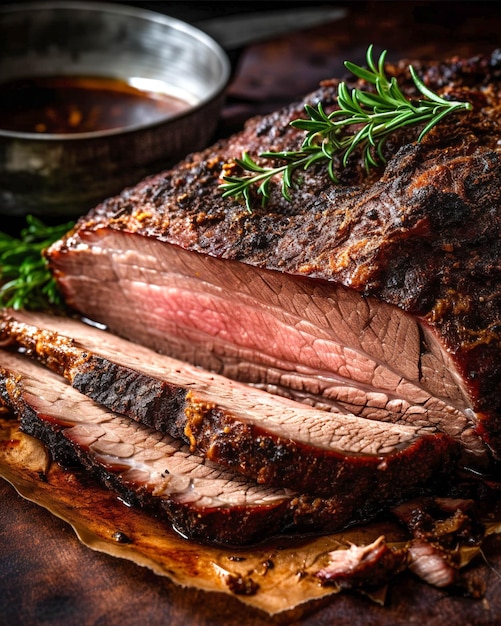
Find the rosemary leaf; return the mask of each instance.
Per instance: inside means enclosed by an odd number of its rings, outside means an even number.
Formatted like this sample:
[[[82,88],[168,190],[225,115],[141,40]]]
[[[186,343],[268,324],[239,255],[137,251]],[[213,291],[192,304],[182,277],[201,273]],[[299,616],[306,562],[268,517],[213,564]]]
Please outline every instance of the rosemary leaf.
[[[234,168],[230,168],[231,174],[224,174],[228,169],[224,166],[221,187],[223,197],[231,197],[244,200],[248,212],[252,211],[253,188],[262,198],[263,206],[269,198],[271,179],[282,176],[281,192],[285,199],[291,200],[290,191],[300,185],[295,176],[297,169],[306,169],[319,162],[326,163],[328,173],[333,182],[338,183],[339,179],[334,167],[334,159],[339,156],[342,166],[347,167],[349,161],[355,151],[360,150],[366,169],[385,163],[383,148],[390,134],[403,127],[424,125],[417,138],[418,142],[446,116],[453,113],[471,111],[472,103],[446,100],[426,87],[411,65],[409,69],[414,85],[424,98],[417,101],[409,101],[401,90],[395,77],[388,79],[384,68],[387,51],[383,51],[376,62],[373,56],[372,44],[366,54],[367,68],[361,67],[349,61],[345,62],[346,68],[359,78],[376,87],[374,91],[351,89],[342,81],[338,87],[338,108],[327,115],[320,102],[316,107],[305,104],[306,119],[297,119],[290,122],[292,126],[306,133],[300,151],[262,152],[259,158],[285,161],[284,165],[266,167],[261,165],[246,152],[233,162],[246,173],[240,176],[234,175]]]

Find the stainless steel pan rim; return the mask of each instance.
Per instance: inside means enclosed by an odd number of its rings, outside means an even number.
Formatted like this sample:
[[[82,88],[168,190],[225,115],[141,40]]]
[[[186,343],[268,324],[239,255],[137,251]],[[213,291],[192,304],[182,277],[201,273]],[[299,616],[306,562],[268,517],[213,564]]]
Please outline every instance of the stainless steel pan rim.
[[[80,26],[86,22],[90,25],[109,18],[114,20],[114,32],[115,36],[128,20],[130,41],[123,40],[122,55],[127,44],[130,52],[123,62],[116,58],[110,58],[98,65],[92,62],[100,55],[104,59],[106,55],[106,50],[78,50],[80,62],[71,62],[65,69],[62,62],[55,59],[53,51],[47,48],[47,57],[32,58],[28,76],[54,73],[53,65],[63,68],[63,73],[80,75],[91,73],[113,78],[130,79],[131,67],[135,76],[142,70],[148,75],[139,77],[160,80],[170,87],[169,94],[184,97],[191,106],[185,111],[148,124],[138,124],[119,129],[82,133],[76,135],[17,132],[0,129],[0,136],[42,140],[74,141],[80,139],[105,136],[161,126],[167,119],[174,121],[203,110],[206,104],[221,96],[229,81],[231,68],[228,56],[221,46],[211,37],[201,30],[179,19],[145,9],[112,3],[63,0],[44,1],[0,6],[0,30],[17,19],[26,24],[29,15],[33,25],[31,34],[40,37],[44,19],[62,19],[65,15],[70,19],[80,19]],[[139,38],[135,39],[130,29],[135,24],[147,29],[147,34],[156,38],[149,44],[149,61],[142,63],[139,53],[130,61]],[[0,60],[0,81],[21,77],[22,54],[15,64],[6,52],[5,43]],[[162,56],[184,75],[175,77],[176,71],[161,66]],[[62,54],[75,54],[75,50],[70,48]],[[196,77],[190,77],[189,72],[197,71]],[[70,28],[66,42],[70,46]],[[171,39],[161,40],[160,34]],[[152,59],[156,54],[157,60],[152,64]],[[32,42],[27,41],[25,46],[29,47]],[[167,53],[162,54],[162,45]],[[130,62],[126,67],[125,60]]]
[[[19,216],[28,214],[62,218],[79,215],[106,198],[116,194],[147,176],[168,168],[189,153],[204,148],[214,136],[231,72],[230,60],[222,47],[203,31],[178,19],[144,9],[91,1],[50,0],[46,2],[4,5],[0,10],[0,81],[37,76],[98,76],[129,81],[131,77],[162,81],[178,96],[183,94],[189,105],[185,110],[150,123],[139,123],[112,130],[66,134],[14,132],[0,129],[0,214]]]

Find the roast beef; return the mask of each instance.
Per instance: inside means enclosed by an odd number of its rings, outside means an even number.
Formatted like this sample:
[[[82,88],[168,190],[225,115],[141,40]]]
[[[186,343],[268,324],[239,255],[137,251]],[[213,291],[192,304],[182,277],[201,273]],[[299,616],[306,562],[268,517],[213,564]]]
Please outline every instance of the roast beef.
[[[325,528],[331,528],[337,517],[347,521],[342,512],[358,506],[354,520],[373,510],[381,510],[413,494],[438,490],[445,494],[455,479],[459,453],[457,440],[426,427],[387,424],[339,412],[324,412],[235,382],[157,353],[76,320],[40,314],[5,311],[0,323],[0,336],[4,345],[17,346],[63,376],[78,390],[106,407],[180,439],[212,461],[245,475],[262,484],[279,486],[345,503]],[[0,365],[9,354],[4,350],[0,355]]]
[[[290,490],[263,487],[189,452],[188,447],[179,441],[103,408],[77,391],[60,377],[21,355],[3,353],[0,369],[0,398],[14,409],[20,419],[21,430],[45,442],[56,460],[65,466],[78,464],[89,470],[107,487],[115,491],[127,505],[138,506],[160,517],[171,527],[183,536],[201,541],[240,545],[263,540],[272,535],[302,531],[332,531],[377,510],[375,493],[363,506],[356,498],[321,498],[295,494]]]
[[[221,197],[221,171],[245,150],[258,160],[260,152],[298,149],[305,135],[288,123],[304,114],[304,105],[322,103],[327,112],[336,106],[338,80],[325,81],[316,92],[276,113],[251,119],[241,132],[185,159],[174,168],[151,177],[101,204],[80,219],[75,229],[48,250],[46,257],[68,304],[83,315],[106,326],[113,332],[179,359],[329,411],[343,410],[365,418],[411,425],[433,425],[450,434],[457,428],[473,442],[480,436],[494,458],[501,458],[501,254],[500,69],[498,52],[491,57],[413,65],[425,83],[446,97],[472,102],[473,112],[447,117],[418,143],[419,128],[399,131],[385,145],[387,164],[367,175],[362,164],[353,157],[335,185],[321,166],[305,171],[289,202],[280,195],[281,180],[273,181],[265,207],[256,198],[251,212],[241,201]],[[418,95],[409,79],[406,61],[387,68],[411,98]]]

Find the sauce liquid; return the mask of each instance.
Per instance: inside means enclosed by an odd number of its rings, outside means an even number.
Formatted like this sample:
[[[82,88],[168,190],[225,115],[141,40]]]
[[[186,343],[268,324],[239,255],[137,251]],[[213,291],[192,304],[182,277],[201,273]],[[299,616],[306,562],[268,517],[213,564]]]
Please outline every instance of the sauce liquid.
[[[9,131],[48,134],[70,134],[103,131],[156,122],[171,116],[186,109],[190,106],[188,102],[159,91],[149,91],[136,88],[124,80],[98,77],[58,76],[54,77],[36,77],[25,79],[18,79],[0,84],[0,128]]]

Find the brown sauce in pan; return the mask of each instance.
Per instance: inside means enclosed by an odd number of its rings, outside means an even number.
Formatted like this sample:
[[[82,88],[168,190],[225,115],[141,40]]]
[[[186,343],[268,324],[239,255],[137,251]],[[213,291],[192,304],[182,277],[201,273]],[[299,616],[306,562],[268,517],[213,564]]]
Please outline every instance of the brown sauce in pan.
[[[7,131],[47,134],[70,134],[103,131],[157,122],[185,110],[190,106],[188,102],[158,90],[139,88],[125,80],[99,77],[63,76],[48,76],[13,80],[8,82],[0,83],[0,128]],[[154,86],[162,87],[163,83],[154,81]],[[147,86],[152,84],[145,81]]]

